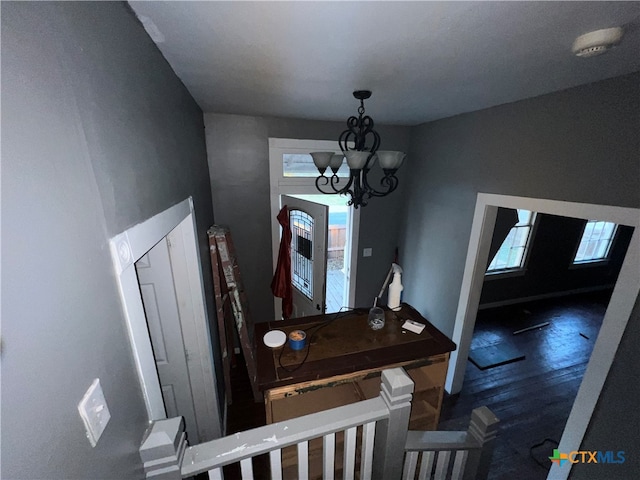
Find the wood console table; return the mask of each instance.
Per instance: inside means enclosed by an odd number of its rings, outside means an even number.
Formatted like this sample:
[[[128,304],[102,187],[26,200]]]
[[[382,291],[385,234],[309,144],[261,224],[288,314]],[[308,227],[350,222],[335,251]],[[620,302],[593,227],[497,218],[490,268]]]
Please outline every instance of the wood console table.
[[[410,306],[404,303],[400,311],[395,312],[385,309],[385,326],[376,332],[369,328],[367,321],[368,307],[346,312],[255,324],[255,335],[258,388],[264,392],[267,424],[375,397],[379,394],[381,370],[402,365],[415,382],[415,388],[409,429],[417,430],[433,430],[437,428],[450,352],[456,349],[455,344]],[[287,334],[293,330],[300,329],[306,331],[309,350],[292,351],[288,345],[273,349],[265,346],[262,340],[264,334],[273,329],[283,330]],[[425,329],[419,335],[401,328],[407,318],[425,324]]]

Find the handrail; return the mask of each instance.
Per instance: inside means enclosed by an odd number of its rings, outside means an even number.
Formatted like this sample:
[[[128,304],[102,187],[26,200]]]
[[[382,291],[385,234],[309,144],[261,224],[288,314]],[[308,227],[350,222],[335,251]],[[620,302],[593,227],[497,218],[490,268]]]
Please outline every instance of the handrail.
[[[269,452],[275,448],[282,448],[356,426],[388,418],[389,409],[381,397],[371,399],[292,419],[241,432],[225,437],[186,448],[183,459],[181,473],[184,478]]]
[[[406,458],[403,475],[404,479],[414,478],[417,467],[418,456],[422,454],[422,459],[419,469],[420,478],[426,478],[430,473],[437,454],[436,473],[434,478],[444,478],[452,460],[451,478],[455,479],[476,480],[482,480],[488,478],[494,442],[497,434],[499,420],[488,407],[484,406],[472,410],[468,431],[411,431],[407,432],[405,447]]]
[[[156,478],[160,473],[163,479],[180,480],[209,471],[211,478],[220,478],[224,466],[238,462],[244,475],[252,475],[252,458],[269,453],[273,478],[282,478],[282,449],[298,445],[298,476],[308,476],[308,441],[323,438],[323,470],[329,473],[335,462],[333,448],[336,433],[345,432],[344,471],[354,473],[356,448],[361,448],[359,461],[361,479],[378,478],[413,478],[420,457],[420,475],[427,475],[435,466],[437,475],[444,475],[452,464],[452,478],[470,480],[487,479],[493,447],[499,421],[487,407],[474,408],[467,432],[431,431],[408,431],[412,395],[414,384],[401,367],[382,371],[380,393],[378,397],[241,432],[191,447],[186,445],[184,423],[181,417],[156,421],[149,429],[139,450],[147,478]],[[361,447],[356,447],[356,429],[363,425]]]

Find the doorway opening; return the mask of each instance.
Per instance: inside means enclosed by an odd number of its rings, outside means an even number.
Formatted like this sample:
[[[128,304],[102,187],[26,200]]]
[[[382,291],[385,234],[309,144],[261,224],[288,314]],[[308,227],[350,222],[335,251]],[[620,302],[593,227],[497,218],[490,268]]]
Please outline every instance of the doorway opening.
[[[558,447],[562,451],[578,450],[587,428],[640,290],[640,277],[636,269],[640,258],[640,210],[632,208],[618,207],[479,193],[477,199],[463,279],[452,339],[459,347],[452,355],[451,367],[447,375],[446,387],[448,392],[455,393],[461,391],[483,283],[488,261],[489,250],[497,213],[499,207],[522,209],[555,215],[585,219],[597,219],[635,227],[626,254],[587,367]],[[550,474],[556,478],[567,478],[570,470],[553,465]]]
[[[353,303],[349,298],[351,276],[349,273],[351,269],[352,249],[353,220],[352,209],[346,205],[345,199],[336,195],[319,195],[289,195],[293,197],[328,206],[329,211],[328,220],[328,231],[326,253],[327,262],[326,281],[325,313],[334,313],[347,308]]]
[[[309,152],[339,150],[336,141],[285,139],[269,138],[272,244],[273,266],[275,271],[281,235],[280,226],[276,217],[284,203],[282,199],[283,195],[318,204],[327,206],[329,210],[327,226],[328,230],[326,254],[327,262],[327,274],[323,280],[326,285],[326,295],[324,301],[327,313],[331,313],[354,306],[355,302],[358,238],[360,211],[347,206],[347,198],[343,196],[319,194],[315,186],[316,170]],[[282,307],[280,298],[274,298],[275,318],[282,319]]]
[[[584,243],[586,225],[594,222],[563,216],[528,212],[528,218],[535,218],[535,222],[522,222],[522,211],[518,211],[520,221],[513,220],[504,228],[500,228],[500,220],[516,213],[499,208],[492,237],[489,266],[483,282],[479,308],[476,318],[462,391],[444,407],[445,430],[469,410],[485,404],[503,422],[492,459],[491,472],[497,477],[535,478],[552,467],[548,459],[557,447],[586,369],[607,308],[612,291],[633,232],[633,227],[609,224],[606,231],[604,222],[598,222],[600,232],[591,228],[593,240],[587,250],[594,253],[600,252],[599,258],[584,262],[576,252],[586,253],[587,249],[577,247]]]
[[[221,437],[222,431],[221,403],[218,395],[216,375],[213,362],[213,350],[205,306],[203,283],[192,198],[188,198],[182,202],[110,239],[110,247],[133,354],[148,415],[149,422],[167,418],[166,398],[170,398],[170,393],[161,386],[154,350],[158,352],[164,347],[168,358],[170,350],[189,352],[186,367],[192,389],[185,384],[176,395],[188,394],[194,410],[196,427],[191,427],[191,442],[201,442]],[[167,336],[152,340],[147,315],[151,312],[149,300],[146,313],[136,268],[146,263],[144,257],[157,245],[167,245],[167,237],[172,245],[168,277],[162,278],[173,285],[181,336]]]

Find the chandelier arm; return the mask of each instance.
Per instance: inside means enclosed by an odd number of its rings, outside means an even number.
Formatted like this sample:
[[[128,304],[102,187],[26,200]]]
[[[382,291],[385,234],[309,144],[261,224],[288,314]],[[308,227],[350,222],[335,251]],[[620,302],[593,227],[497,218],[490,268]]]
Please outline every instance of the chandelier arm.
[[[368,169],[364,169],[359,171],[358,176],[358,181],[355,183],[354,190],[356,193],[356,201],[358,205],[365,206],[368,204],[368,201],[371,197],[370,189],[367,182],[367,173]]]
[[[350,186],[353,185],[353,189],[349,189],[344,193],[348,193],[350,197],[346,204],[349,206],[353,206],[357,209],[361,204],[359,196],[360,194],[360,189],[359,174],[360,170],[351,170],[349,184]]]
[[[374,153],[378,150],[380,143],[380,138],[379,134],[375,131],[374,127],[374,123],[373,119],[369,116],[361,117],[361,128],[360,133],[362,137],[362,145],[363,149]],[[366,138],[370,133],[373,138],[373,142],[370,148],[366,149]]]
[[[351,116],[347,121],[347,129],[340,134],[338,142],[343,154],[350,150],[347,145],[352,136],[357,151],[358,123],[359,119],[355,116]]]
[[[330,177],[323,175],[319,175],[321,176],[316,177],[315,183],[316,187],[321,193],[326,194],[343,194],[350,193],[349,188],[353,182],[353,180],[351,177],[345,186],[341,188],[336,188],[341,179],[337,175],[333,175]],[[326,191],[321,187],[328,187],[332,190]]]
[[[363,183],[368,192],[369,197],[383,197],[393,192],[397,187],[399,182],[397,178],[394,173],[389,173],[385,172],[385,176],[380,179],[380,184],[384,189],[379,191],[372,187],[369,183],[366,176],[365,174],[363,178]]]
[[[352,133],[349,129],[347,129],[340,134],[338,142],[341,150],[343,154],[347,154],[345,153],[349,150],[347,146],[347,145],[349,138]]]
[[[344,195],[350,192],[350,188],[353,182],[352,178],[350,177],[344,187],[340,188],[341,189],[336,188],[336,186],[340,181],[340,177],[336,174],[331,177],[331,185],[334,190],[339,194]]]
[[[358,118],[352,115],[347,122],[347,129],[342,132],[338,141],[340,147],[343,153],[345,153],[350,150],[362,151],[366,151],[370,152],[369,160],[380,146],[380,136],[374,129],[374,122],[372,118],[368,116]],[[371,144],[367,146],[367,138],[370,134],[372,138]],[[349,141],[353,141],[354,148],[350,149],[348,146]]]
[[[362,204],[363,197],[366,191],[366,190],[362,188],[362,170],[357,170],[357,175],[359,178],[354,182],[354,186],[353,190],[354,192],[355,200],[358,204]]]

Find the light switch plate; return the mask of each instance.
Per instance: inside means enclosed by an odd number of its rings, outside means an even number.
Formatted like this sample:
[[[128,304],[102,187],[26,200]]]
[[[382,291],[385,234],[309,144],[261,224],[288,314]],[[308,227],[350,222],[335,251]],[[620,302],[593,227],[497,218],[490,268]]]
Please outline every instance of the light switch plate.
[[[372,256],[372,248],[364,248],[363,251],[363,257],[368,257]]]
[[[100,383],[96,377],[78,405],[78,410],[84,423],[88,439],[94,448],[110,419],[110,414]]]

